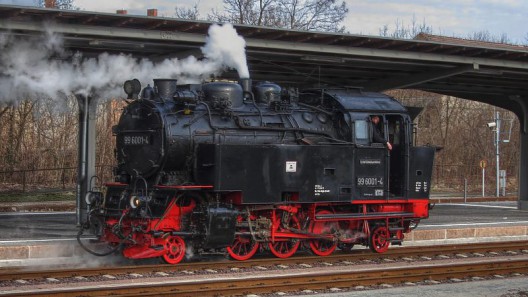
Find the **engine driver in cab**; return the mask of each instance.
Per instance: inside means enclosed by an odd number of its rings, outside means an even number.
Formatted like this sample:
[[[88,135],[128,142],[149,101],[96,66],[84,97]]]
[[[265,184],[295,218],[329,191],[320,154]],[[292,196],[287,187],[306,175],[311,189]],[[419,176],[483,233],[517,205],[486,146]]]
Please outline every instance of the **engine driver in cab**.
[[[392,150],[392,146],[389,141],[385,141],[385,138],[384,138],[380,128],[381,128],[379,124],[380,120],[379,116],[375,115],[373,115],[372,117],[371,115],[372,131],[372,141],[376,143],[386,143],[388,150]]]

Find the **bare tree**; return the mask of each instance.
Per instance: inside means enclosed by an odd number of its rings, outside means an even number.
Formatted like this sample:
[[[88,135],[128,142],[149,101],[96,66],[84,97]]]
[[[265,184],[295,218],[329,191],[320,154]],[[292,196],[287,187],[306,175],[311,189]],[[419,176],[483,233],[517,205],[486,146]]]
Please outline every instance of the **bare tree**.
[[[345,30],[344,26],[338,26],[343,21],[348,10],[344,1],[340,4],[335,2],[337,0],[317,0],[313,1],[291,0],[287,0],[280,3],[280,12],[282,12],[282,20],[286,21],[285,26],[290,29],[301,29],[311,31],[323,31],[344,32]]]
[[[193,8],[177,7],[175,9],[175,16],[176,18],[192,20],[198,20],[200,16],[199,13],[198,8],[198,4],[194,4]]]
[[[274,0],[224,0],[224,11],[212,10],[208,17],[209,20],[223,22],[227,22],[241,24],[246,24],[260,26],[274,26],[274,13],[278,6],[278,1]]]
[[[499,43],[510,44],[512,43],[506,33],[497,36],[492,34],[487,30],[481,30],[483,31],[474,32],[468,35],[468,39],[472,40],[481,41],[492,42]]]
[[[340,3],[335,0],[228,0],[224,0],[224,12],[213,10],[208,16],[209,20],[261,26],[278,27],[280,28],[313,31],[336,32],[345,32],[345,27],[341,25],[348,11],[345,1]]]
[[[0,110],[0,120],[2,116],[7,112],[10,107],[8,106],[4,106],[6,107],[1,107]]]
[[[407,26],[402,20],[397,19],[395,23],[395,28],[391,31],[388,25],[382,26],[379,30],[379,34],[380,36],[396,38],[407,39],[411,39],[418,35],[418,34],[422,33],[433,34],[433,28],[426,23],[425,19],[419,24],[414,15],[411,20],[411,24]]]

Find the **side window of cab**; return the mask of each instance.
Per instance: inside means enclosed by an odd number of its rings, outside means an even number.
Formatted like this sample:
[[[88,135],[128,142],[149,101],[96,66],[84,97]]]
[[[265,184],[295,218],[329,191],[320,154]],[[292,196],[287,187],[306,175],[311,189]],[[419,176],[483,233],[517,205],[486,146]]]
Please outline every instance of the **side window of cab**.
[[[367,145],[369,144],[369,126],[367,121],[365,120],[356,120],[354,126],[355,136],[355,140],[356,144]]]

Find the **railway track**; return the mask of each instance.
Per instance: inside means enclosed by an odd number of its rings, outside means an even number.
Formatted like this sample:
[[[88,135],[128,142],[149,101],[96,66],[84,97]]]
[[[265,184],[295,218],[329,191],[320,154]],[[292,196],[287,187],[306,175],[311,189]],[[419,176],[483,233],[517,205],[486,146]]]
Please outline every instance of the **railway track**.
[[[326,257],[312,256],[298,256],[284,259],[272,258],[262,258],[239,262],[235,261],[193,262],[174,265],[151,265],[104,267],[80,268],[57,267],[49,269],[37,270],[33,267],[17,267],[0,269],[0,281],[19,280],[28,280],[46,278],[64,278],[78,276],[89,277],[103,275],[124,275],[133,273],[137,274],[174,273],[185,271],[229,270],[233,268],[241,269],[255,267],[267,267],[305,265],[313,265],[322,262],[332,264],[336,263],[365,261],[373,261],[387,259],[431,257],[438,255],[463,254],[501,253],[506,251],[523,253],[528,253],[528,241],[512,241],[510,242],[500,242],[464,244],[394,248],[383,254],[376,254],[368,250],[354,250],[349,253],[339,252]]]
[[[147,265],[135,266],[82,268],[78,269],[56,268],[31,272],[30,268],[0,269],[0,296],[78,296],[82,295],[99,296],[111,295],[118,296],[205,296],[271,293],[279,291],[290,292],[297,292],[308,289],[325,290],[332,288],[339,290],[347,290],[356,286],[369,286],[383,284],[401,284],[405,282],[442,281],[447,279],[501,275],[507,276],[516,273],[528,274],[528,241],[512,241],[491,243],[395,248],[384,254],[374,254],[367,250],[355,250],[350,253],[337,253],[328,257],[294,257],[286,259],[266,258],[241,262],[233,261],[199,262],[170,265]]]
[[[233,276],[225,275],[214,277],[181,279],[177,278],[150,280],[139,282],[115,282],[105,285],[56,286],[51,288],[39,288],[35,290],[20,290],[8,292],[0,292],[0,296],[105,296],[109,295],[118,296],[227,296],[237,295],[300,291],[309,289],[316,290],[327,290],[331,288],[345,290],[359,286],[399,284],[411,282],[436,281],[452,280],[456,278],[479,277],[487,277],[495,275],[510,275],[514,273],[528,273],[528,257],[523,255],[521,259],[496,259],[464,261],[463,263],[432,263],[409,266],[362,268],[354,267],[333,271],[311,271],[304,273],[293,271],[285,273],[262,274],[252,275],[238,274]]]

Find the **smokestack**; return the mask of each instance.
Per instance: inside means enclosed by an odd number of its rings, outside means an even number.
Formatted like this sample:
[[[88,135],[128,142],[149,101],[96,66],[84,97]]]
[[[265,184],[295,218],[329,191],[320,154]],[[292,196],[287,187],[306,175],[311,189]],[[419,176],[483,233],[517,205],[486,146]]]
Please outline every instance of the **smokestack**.
[[[158,94],[161,100],[164,101],[172,100],[177,90],[177,80],[175,79],[154,79],[154,88],[155,90]]]
[[[116,10],[116,14],[125,15],[127,14],[127,10],[122,9],[120,10]]]
[[[45,8],[56,8],[56,0],[45,0]]]
[[[156,9],[148,9],[147,12],[147,16],[153,17],[157,17],[158,15],[158,10]]]
[[[244,92],[251,92],[252,84],[252,83],[251,79],[247,78],[240,78],[239,80],[239,84],[240,84]]]

